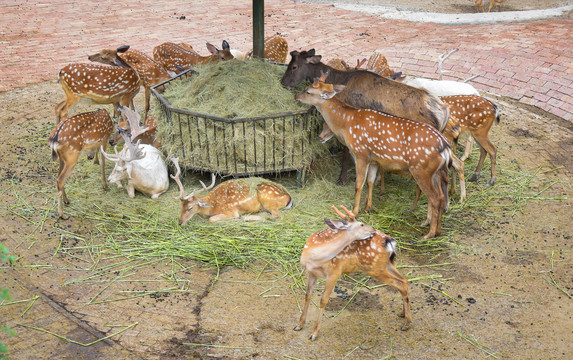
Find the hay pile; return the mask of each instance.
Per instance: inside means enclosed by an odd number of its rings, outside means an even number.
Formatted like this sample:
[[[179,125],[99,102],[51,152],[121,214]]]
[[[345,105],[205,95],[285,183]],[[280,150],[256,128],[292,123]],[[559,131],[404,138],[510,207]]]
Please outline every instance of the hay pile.
[[[296,101],[293,96],[307,85],[305,83],[290,91],[279,84],[286,67],[261,61],[243,61],[233,60],[197,67],[191,76],[171,81],[162,95],[174,109],[170,112],[155,105],[160,139],[167,153],[179,157],[182,166],[199,170],[228,174],[254,174],[263,172],[292,170],[299,169],[309,164],[316,155],[324,150],[324,146],[315,140],[323,120],[316,111],[309,115],[309,106]]]

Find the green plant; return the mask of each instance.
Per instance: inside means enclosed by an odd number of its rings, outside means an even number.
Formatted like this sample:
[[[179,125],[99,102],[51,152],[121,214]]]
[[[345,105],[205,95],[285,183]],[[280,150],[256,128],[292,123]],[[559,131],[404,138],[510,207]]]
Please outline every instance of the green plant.
[[[9,251],[4,245],[0,243],[0,262],[10,262],[14,261],[14,257],[9,255]],[[2,288],[0,286],[0,302],[10,299],[8,289]],[[0,342],[0,359],[8,359],[6,354],[8,350],[6,346]],[[1,324],[0,325],[0,330],[9,335],[14,335],[14,332],[9,328]]]

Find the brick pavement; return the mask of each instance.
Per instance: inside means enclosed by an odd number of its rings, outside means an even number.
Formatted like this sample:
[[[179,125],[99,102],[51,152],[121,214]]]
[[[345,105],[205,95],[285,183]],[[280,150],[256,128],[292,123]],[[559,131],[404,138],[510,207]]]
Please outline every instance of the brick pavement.
[[[481,90],[509,97],[538,107],[573,122],[573,19],[553,19],[520,23],[452,26],[384,19],[323,4],[310,4],[281,0],[266,0],[265,5],[265,34],[280,33],[288,39],[290,50],[315,48],[325,58],[342,57],[353,62],[358,58],[368,57],[376,49],[387,56],[391,68],[411,74],[436,78],[438,56],[454,48],[460,49],[445,62],[444,68],[451,71],[448,76],[464,78],[480,73],[472,84]],[[247,49],[251,46],[252,32],[251,1],[209,0],[159,2],[143,0],[120,3],[107,0],[81,3],[59,0],[43,3],[5,0],[0,5],[2,15],[0,19],[0,91],[6,91],[32,83],[56,79],[59,69],[71,62],[87,62],[87,55],[102,48],[128,44],[149,54],[155,46],[166,41],[186,41],[202,53],[208,53],[203,44],[208,41],[220,45],[222,39],[228,40],[232,47]]]

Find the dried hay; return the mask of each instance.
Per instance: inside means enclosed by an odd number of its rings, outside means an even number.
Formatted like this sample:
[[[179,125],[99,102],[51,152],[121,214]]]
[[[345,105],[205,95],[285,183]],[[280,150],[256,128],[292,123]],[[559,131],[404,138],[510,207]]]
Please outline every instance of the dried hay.
[[[309,107],[295,100],[294,95],[307,85],[305,84],[290,90],[283,88],[279,81],[285,71],[284,66],[258,61],[243,61],[234,60],[197,67],[191,76],[171,81],[162,95],[174,110],[167,112],[159,106],[155,106],[158,123],[159,137],[167,153],[179,157],[182,166],[196,169],[228,174],[251,174],[272,171],[299,169],[309,164],[316,155],[324,151],[324,146],[314,140],[322,123],[322,119],[318,113],[307,114]]]

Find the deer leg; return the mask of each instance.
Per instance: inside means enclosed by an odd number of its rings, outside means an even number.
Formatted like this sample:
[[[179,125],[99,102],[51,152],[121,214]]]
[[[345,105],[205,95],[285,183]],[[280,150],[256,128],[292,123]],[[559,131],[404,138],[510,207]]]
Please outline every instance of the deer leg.
[[[384,173],[384,171],[381,167],[378,172],[377,181],[379,180],[380,182],[380,190],[379,194],[381,195],[385,193]]]
[[[306,320],[307,315],[309,306],[313,291],[315,285],[317,280],[317,277],[309,273],[309,275],[306,294],[304,307],[297,326],[295,326],[294,331],[300,331],[303,327]]]
[[[336,183],[338,185],[343,185],[346,183],[347,179],[347,175],[348,169],[350,165],[350,158],[351,160],[350,152],[348,148],[349,147],[344,146],[342,152],[341,167],[341,171],[339,177],[339,178]]]
[[[219,214],[212,216],[209,218],[209,222],[216,222],[221,221],[238,218],[238,216],[233,215],[235,214],[228,215],[230,214],[226,214],[222,213],[224,214]]]
[[[105,171],[105,158],[106,157],[102,156],[100,166],[101,166],[102,184],[103,188],[108,191],[108,186]],[[108,137],[105,137],[102,141],[102,146],[104,150],[105,151],[107,147],[108,139]],[[100,152],[96,150],[96,161],[97,159],[97,154]]]
[[[320,304],[320,308],[318,316],[315,327],[310,338],[311,342],[315,340],[320,329],[321,321],[323,316],[324,310],[329,300],[329,298],[340,275],[339,273],[332,273],[326,278],[325,289],[321,298]]]
[[[353,212],[354,214],[358,214],[359,210],[361,194],[364,184],[368,170],[368,165],[365,161],[357,160],[356,163],[356,177],[355,194],[355,198]]]
[[[375,278],[384,283],[394,288],[399,291],[402,297],[403,303],[402,312],[398,315],[405,318],[405,320],[401,330],[405,331],[405,330],[409,329],[412,319],[410,305],[408,284],[408,280],[402,276],[391,262],[388,262],[385,271],[381,272],[377,274],[373,274]]]
[[[65,163],[64,162],[60,157],[59,162],[59,168],[58,173],[58,177],[59,179],[60,175],[65,167]],[[62,185],[62,199],[65,204],[69,204],[70,202],[66,195],[65,190]]]
[[[147,119],[147,116],[150,109],[150,88],[146,86],[145,89],[145,108],[144,119]]]
[[[58,202],[58,213],[60,217],[65,220],[70,217],[63,214],[63,202],[69,205],[69,200],[66,195],[64,187],[67,179],[71,173],[76,164],[77,160],[79,156],[79,152],[74,154],[69,158],[63,161],[63,166],[60,171],[57,178]]]
[[[365,206],[364,211],[367,212],[371,210],[372,208],[372,202],[374,185],[377,175],[378,170],[378,166],[374,164],[370,164],[367,171],[368,171],[367,176],[368,194],[366,199],[365,200]]]
[[[463,161],[462,161],[454,155],[452,157],[452,165],[457,173],[459,177],[460,183],[460,203],[464,201],[466,198],[465,180],[464,173],[464,165]],[[452,176],[452,184],[451,188],[454,189],[453,193],[455,193],[455,175],[454,173]]]
[[[410,211],[415,211],[417,204],[418,200],[419,201],[421,193],[421,190],[418,184],[416,182],[416,193],[414,201],[410,209]]]
[[[130,198],[134,198],[135,196],[135,189],[132,179],[128,180],[128,184],[127,184],[126,188],[128,195]]]
[[[486,186],[488,187],[494,185],[496,181],[496,170],[495,172],[496,164],[496,156],[497,150],[487,135],[488,134],[484,130],[485,134],[478,133],[477,135],[476,141],[478,141],[481,146],[480,151],[480,163],[483,165],[484,160],[482,160],[482,155],[485,159],[485,151],[489,154],[491,165],[491,176],[490,180]],[[481,166],[479,170],[481,171]]]
[[[477,139],[475,139],[478,146],[479,146],[480,152],[480,157],[474,173],[469,180],[473,182],[478,181],[481,175],[481,170],[483,166],[487,152],[485,149]]]
[[[419,177],[416,179],[422,191],[427,196],[429,209],[428,213],[428,217],[430,217],[430,231],[422,238],[428,239],[439,235],[441,224],[441,217],[444,207],[444,196],[441,187],[441,181],[439,171],[437,168],[432,175],[427,175],[423,177]]]
[[[473,144],[473,137],[471,136],[470,135],[467,139],[466,144],[464,149],[464,153],[462,157],[460,159],[463,163],[470,155],[472,150]]]

